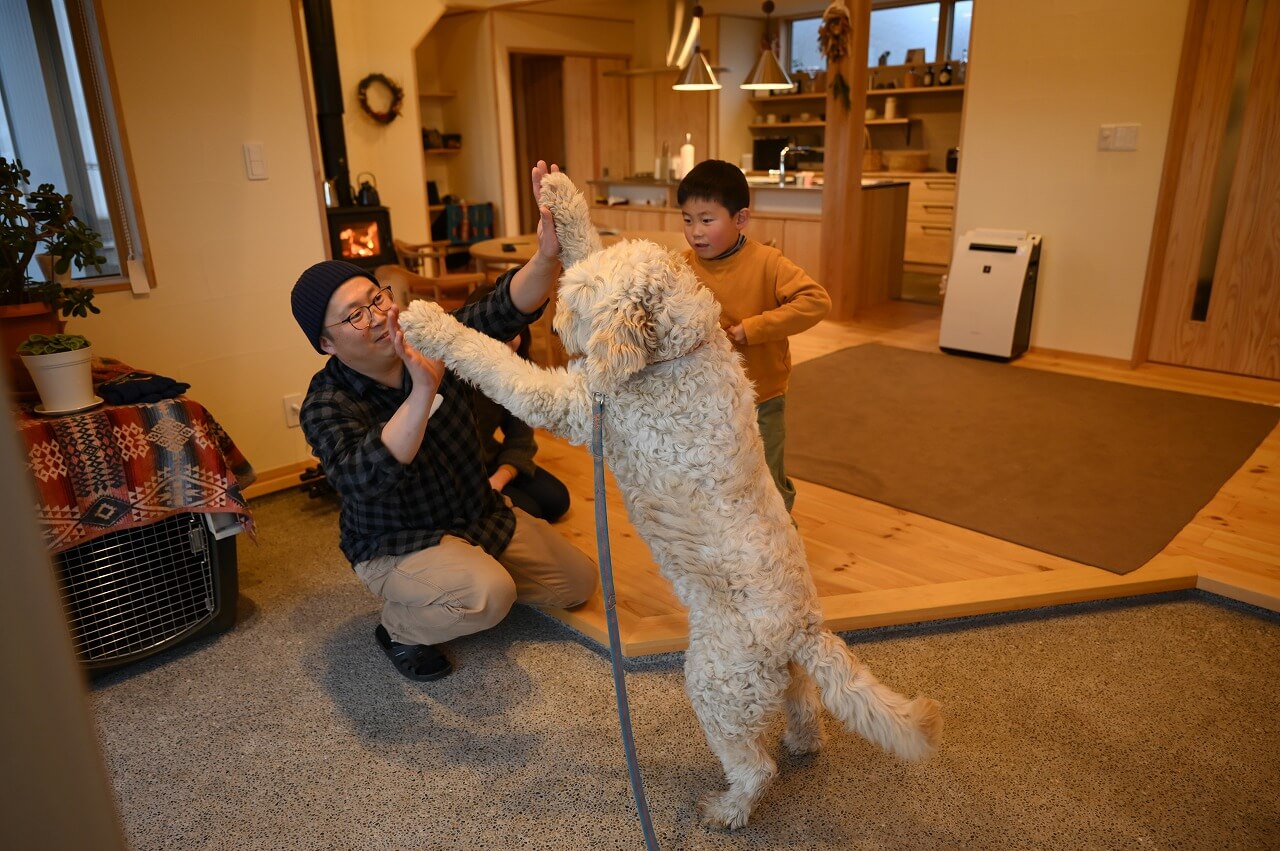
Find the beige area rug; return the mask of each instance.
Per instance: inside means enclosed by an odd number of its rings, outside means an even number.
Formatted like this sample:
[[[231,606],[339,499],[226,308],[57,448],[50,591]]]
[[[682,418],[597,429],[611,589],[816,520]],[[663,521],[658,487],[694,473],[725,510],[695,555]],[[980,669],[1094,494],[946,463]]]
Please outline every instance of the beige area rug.
[[[1280,408],[1082,378],[958,356],[926,353],[867,343],[796,366],[787,396],[787,474],[1122,575],[1141,566],[1162,550],[1247,459],[1280,418]]]

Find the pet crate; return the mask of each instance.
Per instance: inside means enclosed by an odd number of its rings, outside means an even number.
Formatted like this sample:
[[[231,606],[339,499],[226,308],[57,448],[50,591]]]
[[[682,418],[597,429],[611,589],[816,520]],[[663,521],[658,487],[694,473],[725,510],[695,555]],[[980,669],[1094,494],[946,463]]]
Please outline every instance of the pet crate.
[[[234,624],[238,586],[234,529],[216,533],[206,514],[180,513],[146,526],[111,533],[54,555],[59,585],[77,656],[92,675],[99,675],[195,638],[225,631]]]

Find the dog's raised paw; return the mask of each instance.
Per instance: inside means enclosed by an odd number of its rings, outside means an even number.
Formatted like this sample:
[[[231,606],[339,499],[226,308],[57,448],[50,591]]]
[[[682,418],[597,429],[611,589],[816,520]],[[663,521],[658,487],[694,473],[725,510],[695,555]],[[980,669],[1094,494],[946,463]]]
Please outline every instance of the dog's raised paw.
[[[709,792],[704,794],[699,801],[697,807],[700,824],[709,828],[736,830],[746,825],[751,812],[737,802],[737,796],[727,792]]]
[[[444,350],[448,348],[447,344],[457,326],[457,322],[443,310],[439,304],[425,299],[419,299],[411,302],[400,314],[399,322],[407,344],[429,357],[440,357]]]

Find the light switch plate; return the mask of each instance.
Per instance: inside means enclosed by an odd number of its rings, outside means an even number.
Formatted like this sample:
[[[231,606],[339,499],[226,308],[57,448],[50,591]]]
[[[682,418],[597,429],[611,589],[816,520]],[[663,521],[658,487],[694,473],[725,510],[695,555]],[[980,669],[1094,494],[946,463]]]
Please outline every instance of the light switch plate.
[[[286,427],[294,428],[299,426],[299,415],[302,402],[304,398],[304,393],[285,395],[282,400]]]
[[[243,145],[246,173],[249,180],[264,180],[268,178],[268,172],[265,154],[264,145],[259,142],[247,142]]]
[[[1098,151],[1136,151],[1138,147],[1138,135],[1141,124],[1102,124],[1099,129],[1097,147]]]

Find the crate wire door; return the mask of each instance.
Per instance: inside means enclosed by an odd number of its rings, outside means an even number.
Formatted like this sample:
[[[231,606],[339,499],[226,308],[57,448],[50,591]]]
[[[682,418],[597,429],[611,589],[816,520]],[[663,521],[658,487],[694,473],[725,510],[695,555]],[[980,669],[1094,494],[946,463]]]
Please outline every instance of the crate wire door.
[[[56,555],[61,592],[79,659],[88,663],[132,657],[171,642],[211,621],[219,611],[215,573],[214,538],[201,516],[191,513],[176,514],[153,524],[106,535]]]

